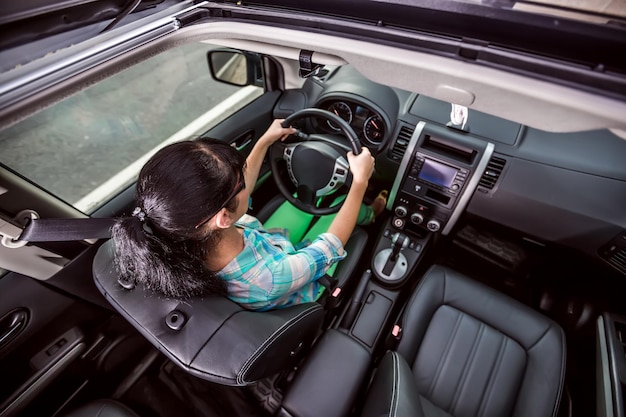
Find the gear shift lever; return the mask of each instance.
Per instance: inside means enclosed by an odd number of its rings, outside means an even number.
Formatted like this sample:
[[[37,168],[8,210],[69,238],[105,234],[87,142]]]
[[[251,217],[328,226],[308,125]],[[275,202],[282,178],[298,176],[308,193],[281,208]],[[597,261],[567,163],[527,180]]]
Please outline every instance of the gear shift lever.
[[[378,252],[374,260],[374,267],[380,278],[388,282],[400,281],[406,273],[408,268],[407,259],[401,252],[404,249],[409,246],[409,237],[403,233],[398,232],[393,234],[391,237],[391,247]]]
[[[409,238],[405,234],[401,233],[396,233],[392,235],[392,250],[382,271],[384,275],[391,275],[394,269],[400,255],[400,251],[408,246],[409,242]]]
[[[392,236],[392,251],[389,257],[388,262],[393,262],[393,263],[397,262],[400,251],[408,246],[409,242],[409,237],[402,233],[394,233]]]

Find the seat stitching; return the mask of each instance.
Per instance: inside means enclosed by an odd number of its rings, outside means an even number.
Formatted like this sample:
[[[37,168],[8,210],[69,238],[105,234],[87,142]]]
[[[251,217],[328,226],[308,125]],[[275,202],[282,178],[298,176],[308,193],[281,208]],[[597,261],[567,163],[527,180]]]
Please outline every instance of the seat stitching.
[[[100,404],[100,406],[95,415],[95,417],[100,417],[103,413],[107,405],[108,404]]]
[[[317,306],[312,306],[312,307],[302,312],[297,316],[293,318],[286,323],[269,336],[262,345],[257,348],[250,356],[246,362],[245,362],[237,376],[237,381],[243,384],[244,380],[243,375],[247,372],[257,358],[272,344],[274,340],[281,336],[284,332],[295,324],[314,312],[314,310],[318,310]]]
[[[301,313],[284,324],[267,338],[264,343],[255,350],[243,366],[239,374],[242,375],[251,367],[253,362],[279,337],[288,329],[298,322],[319,309],[317,305],[314,305]]]
[[[534,343],[527,348],[525,350],[529,352],[531,350],[546,336],[551,329],[552,327],[549,323],[546,329],[537,339]]]
[[[244,383],[244,378],[243,377],[258,357],[271,346],[275,339],[276,339],[297,323],[303,319],[321,308],[318,304],[313,306],[302,312],[297,316],[293,318],[286,323],[269,336],[263,344],[255,350],[241,368],[237,375],[237,381],[240,383]]]
[[[239,313],[242,310],[237,310],[229,314],[207,339],[198,350],[191,358],[186,365],[192,368],[191,364],[195,361],[200,353],[210,342],[217,333],[224,327],[225,323]],[[168,351],[170,350],[158,340],[159,344]],[[186,303],[178,303],[175,309],[177,309],[182,304],[188,304]],[[152,331],[150,334],[152,335]],[[211,373],[206,373],[209,374]]]
[[[432,382],[431,383],[428,391],[428,395],[432,396],[434,390],[441,375],[444,362],[448,355],[451,348],[452,343],[455,338],[459,328],[462,317],[461,313],[457,311],[457,317],[452,333],[449,338],[443,350],[437,366],[436,372]]]
[[[465,364],[463,368],[461,377],[456,387],[452,403],[450,409],[450,414],[454,414],[452,412],[456,408],[460,396],[467,379],[470,373],[470,369],[474,362],[480,343],[485,332],[486,327],[484,323],[479,323],[479,328],[477,332],[471,348],[470,353]]]
[[[446,289],[447,279],[448,277],[445,269],[443,269],[443,286],[442,291],[443,289],[443,294],[442,300],[445,305],[446,303]]]
[[[482,391],[480,405],[477,415],[482,415],[487,405],[488,400],[493,390],[493,386],[504,356],[509,339],[503,335],[500,334],[501,340],[496,359],[492,365],[492,368],[489,375],[488,384],[484,387]]]
[[[560,376],[561,383],[557,391],[556,400],[554,404],[553,409],[552,415],[554,416],[558,413],[560,401],[562,396],[563,384],[562,382],[564,377],[565,369],[565,362],[566,360],[565,355],[562,355],[561,360],[561,367]],[[547,328],[543,334],[531,345],[526,350],[527,355],[553,328],[552,324],[548,324]],[[562,352],[565,352],[566,350],[565,342],[563,338],[561,338],[561,344]]]
[[[395,417],[397,413],[398,399],[398,391],[400,383],[399,378],[399,363],[398,358],[396,352],[392,352],[392,358],[393,362],[392,366],[393,372],[392,379],[393,377],[392,386],[392,393],[389,415],[389,417]]]

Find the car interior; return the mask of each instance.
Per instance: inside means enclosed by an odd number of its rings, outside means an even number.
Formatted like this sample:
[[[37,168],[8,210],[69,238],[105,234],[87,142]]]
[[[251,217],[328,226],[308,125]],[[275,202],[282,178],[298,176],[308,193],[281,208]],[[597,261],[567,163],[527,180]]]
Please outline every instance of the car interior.
[[[362,22],[351,22],[360,36],[348,36],[331,17],[297,17],[283,25],[277,12],[261,11],[257,23],[245,13],[228,23],[219,19],[238,13],[236,6],[211,3],[203,13],[185,12],[176,16],[181,27],[147,42],[131,31],[124,40],[134,46],[124,54],[88,55],[98,39],[76,45],[85,55],[71,62],[63,50],[58,62],[83,69],[63,79],[56,71],[42,76],[43,81],[57,80],[53,88],[42,88],[0,110],[1,128],[7,129],[83,90],[165,52],[191,44],[203,45],[202,65],[216,82],[241,88],[260,87],[258,96],[210,125],[197,127],[189,136],[220,138],[246,154],[274,119],[284,119],[299,132],[270,148],[248,211],[263,222],[286,200],[317,217],[338,209],[330,204],[351,186],[345,152],[368,148],[377,161],[364,202],[370,204],[381,190],[389,190],[385,211],[369,225],[357,226],[346,248],[347,253],[321,301],[262,312],[249,311],[222,296],[198,296],[183,300],[170,299],[119,279],[114,263],[114,242],[93,233],[70,239],[19,239],[21,231],[50,219],[105,220],[132,215],[135,183],[125,183],[110,199],[90,210],[82,210],[51,194],[2,159],[0,182],[3,241],[0,252],[4,274],[0,278],[0,368],[7,377],[0,384],[0,416],[315,416],[624,416],[624,389],[626,382],[626,163],[626,89],[610,95],[564,83],[467,59],[438,55],[410,45],[412,33],[384,26],[361,28]],[[36,63],[15,69],[27,75],[41,70]]]

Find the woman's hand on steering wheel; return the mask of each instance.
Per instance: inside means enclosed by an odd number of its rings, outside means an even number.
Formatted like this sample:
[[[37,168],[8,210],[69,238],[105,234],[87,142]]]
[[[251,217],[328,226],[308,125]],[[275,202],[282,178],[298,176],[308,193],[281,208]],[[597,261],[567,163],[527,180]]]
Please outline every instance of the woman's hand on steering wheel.
[[[270,126],[258,141],[259,144],[269,146],[275,142],[279,140],[283,141],[285,139],[290,135],[296,133],[296,129],[290,126],[284,128],[282,124],[284,121],[284,119],[275,119]]]
[[[348,152],[347,156],[351,173],[353,177],[353,183],[367,183],[373,174],[375,166],[375,158],[371,154],[368,148],[363,147],[360,154],[354,155],[352,151]]]

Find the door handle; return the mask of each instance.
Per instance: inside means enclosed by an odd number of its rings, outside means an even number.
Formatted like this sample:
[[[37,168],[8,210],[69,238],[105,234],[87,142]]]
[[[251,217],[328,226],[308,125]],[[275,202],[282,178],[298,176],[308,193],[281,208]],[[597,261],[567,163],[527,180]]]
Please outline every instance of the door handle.
[[[239,145],[235,144],[234,148],[238,151],[242,151],[244,149],[249,145],[250,145],[252,141],[253,140],[249,139],[248,140]]]
[[[232,140],[231,146],[237,150],[237,151],[241,151],[247,147],[251,144],[254,136],[253,131],[248,131],[238,136],[233,142]]]
[[[21,332],[25,327],[28,320],[28,310],[22,308],[18,308],[8,313],[0,319],[0,348],[4,347],[7,344]]]

